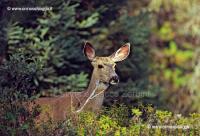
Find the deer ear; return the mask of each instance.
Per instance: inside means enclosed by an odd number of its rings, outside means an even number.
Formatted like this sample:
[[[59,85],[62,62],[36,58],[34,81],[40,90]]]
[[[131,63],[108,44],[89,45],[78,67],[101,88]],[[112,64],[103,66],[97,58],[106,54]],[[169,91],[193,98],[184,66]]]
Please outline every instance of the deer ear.
[[[95,51],[92,45],[93,44],[88,43],[90,42],[85,42],[84,48],[83,52],[84,51],[85,56],[87,56],[87,58],[91,61],[94,59],[95,55]]]
[[[118,62],[123,60],[127,58],[130,52],[130,43],[127,43],[125,44],[110,56],[111,58],[114,62]]]

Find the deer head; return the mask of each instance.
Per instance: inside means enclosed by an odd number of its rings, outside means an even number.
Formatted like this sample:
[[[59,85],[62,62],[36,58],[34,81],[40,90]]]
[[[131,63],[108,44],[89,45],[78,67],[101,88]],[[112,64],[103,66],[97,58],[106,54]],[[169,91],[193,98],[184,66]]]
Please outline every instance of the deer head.
[[[84,53],[91,62],[91,63],[93,67],[93,74],[95,74],[96,79],[97,79],[101,82],[105,84],[109,84],[114,85],[118,83],[119,82],[119,78],[115,71],[116,62],[122,61],[122,60],[126,59],[129,54],[130,50],[130,43],[127,43],[124,45],[111,55],[106,57],[101,57],[95,56],[95,51],[92,45],[88,42],[86,42],[84,46]]]

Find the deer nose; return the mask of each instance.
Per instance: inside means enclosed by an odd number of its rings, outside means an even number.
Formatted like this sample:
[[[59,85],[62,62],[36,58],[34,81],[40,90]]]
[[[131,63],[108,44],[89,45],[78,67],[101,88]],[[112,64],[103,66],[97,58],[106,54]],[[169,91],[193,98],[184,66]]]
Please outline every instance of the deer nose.
[[[119,77],[116,75],[114,76],[110,79],[110,84],[114,85],[118,83],[119,83]]]

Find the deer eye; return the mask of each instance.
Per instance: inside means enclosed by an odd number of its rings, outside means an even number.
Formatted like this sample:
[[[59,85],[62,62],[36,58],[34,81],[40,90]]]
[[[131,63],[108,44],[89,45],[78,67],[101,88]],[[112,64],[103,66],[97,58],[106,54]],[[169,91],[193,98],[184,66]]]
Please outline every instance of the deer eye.
[[[99,69],[103,68],[103,65],[98,65],[98,68],[101,68]]]

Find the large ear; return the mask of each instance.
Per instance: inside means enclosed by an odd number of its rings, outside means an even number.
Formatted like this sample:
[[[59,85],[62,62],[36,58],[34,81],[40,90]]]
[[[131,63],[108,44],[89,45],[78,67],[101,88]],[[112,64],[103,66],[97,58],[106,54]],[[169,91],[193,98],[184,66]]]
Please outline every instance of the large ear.
[[[123,60],[127,58],[130,52],[130,43],[127,43],[125,44],[110,56],[114,62],[118,62]]]
[[[84,53],[91,62],[94,58],[95,56],[95,51],[92,45],[91,43],[90,45],[90,43],[86,41],[84,47],[83,52],[84,50]]]

